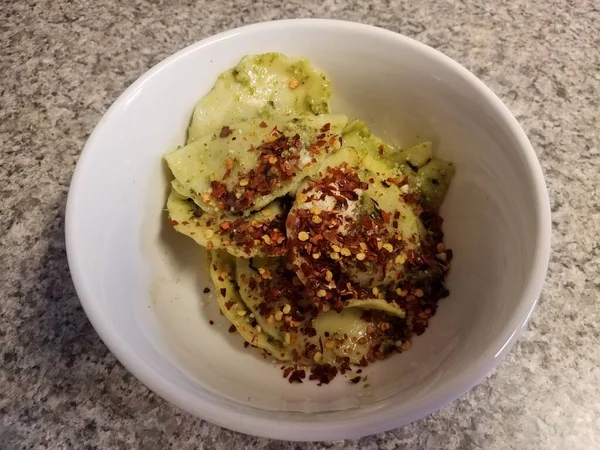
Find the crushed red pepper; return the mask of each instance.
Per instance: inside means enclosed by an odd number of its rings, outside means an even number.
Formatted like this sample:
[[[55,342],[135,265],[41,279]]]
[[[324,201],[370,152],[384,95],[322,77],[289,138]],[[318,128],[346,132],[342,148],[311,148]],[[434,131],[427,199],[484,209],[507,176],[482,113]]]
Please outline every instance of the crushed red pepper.
[[[287,239],[285,229],[285,218],[290,207],[290,200],[283,199],[279,202],[282,212],[273,216],[263,214],[253,218],[242,217],[223,220],[219,223],[216,219],[210,219],[206,222],[206,226],[210,227],[211,233],[216,233],[229,245],[233,245],[239,248],[249,255],[253,249],[258,248],[268,256],[282,256],[286,254]],[[189,202],[193,217],[200,218],[205,213],[190,199]],[[201,222],[197,222],[195,226],[200,226]],[[213,244],[209,242],[211,249]]]
[[[223,126],[219,134],[219,137],[223,138],[228,137],[231,133],[232,135],[232,130],[228,127],[230,126]]]
[[[268,256],[282,256],[286,254],[286,250],[287,238],[285,233],[284,220],[284,215],[278,214],[270,220],[249,220],[246,218],[238,218],[231,222],[222,223],[219,228],[218,234],[229,239],[231,244],[243,249],[248,255],[253,248],[259,246]]]
[[[341,311],[345,300],[353,298],[369,298],[370,292],[349,278],[346,274],[349,267],[361,272],[369,272],[371,266],[385,267],[404,251],[405,243],[394,239],[391,251],[383,249],[383,245],[392,239],[388,225],[391,218],[391,214],[376,207],[370,215],[361,217],[357,220],[351,218],[344,224],[338,213],[327,211],[320,211],[316,214],[313,208],[297,208],[295,212],[288,214],[286,225],[295,235],[290,241],[289,245],[299,261],[305,261],[294,268],[301,272],[306,280],[305,284],[313,301],[321,311],[326,303],[334,310]],[[357,201],[359,197],[358,191],[367,191],[368,184],[360,180],[356,172],[344,164],[337,168],[328,168],[326,176],[320,180],[309,183],[309,188],[300,193],[306,197],[307,204],[316,198],[310,193],[317,193],[317,201],[323,193],[334,198],[340,211],[346,209],[349,201]],[[336,231],[343,226],[348,226],[346,233],[342,234]],[[320,217],[316,222],[314,216]],[[332,280],[335,286],[332,290]],[[304,242],[301,237],[307,238]]]
[[[294,382],[298,383],[302,383],[302,380],[306,377],[306,373],[304,369],[300,370],[294,370],[291,374],[288,380],[290,383],[294,383]]]
[[[238,173],[238,179],[233,187],[229,188],[222,181],[216,180],[211,181],[211,189],[210,196],[218,208],[229,211],[234,214],[240,214],[254,205],[254,199],[258,196],[269,195],[278,187],[294,178],[303,165],[300,161],[301,152],[305,145],[309,152],[315,155],[322,155],[331,151],[331,147],[339,137],[332,135],[327,139],[318,139],[315,143],[308,145],[302,141],[298,133],[288,137],[274,126],[268,138],[256,148],[251,146],[248,151],[260,151],[257,166],[246,173]],[[223,180],[229,177],[233,168],[231,160],[226,160],[226,170]],[[229,135],[228,127],[224,127],[221,133],[222,137]],[[324,132],[323,137],[328,137]]]
[[[259,313],[268,320],[275,320],[282,333],[302,334],[311,338],[318,334],[311,321],[321,312],[332,309],[340,312],[346,300],[371,298],[373,292],[349,278],[345,269],[350,266],[364,273],[372,265],[384,267],[402,253],[406,259],[393,287],[382,291],[378,296],[406,310],[406,318],[393,317],[378,311],[364,310],[361,318],[369,323],[366,336],[358,344],[369,344],[367,353],[359,362],[358,367],[365,367],[394,353],[400,353],[410,348],[412,336],[423,334],[436,311],[439,300],[450,295],[443,282],[454,254],[443,246],[442,220],[436,211],[424,210],[419,193],[408,191],[399,199],[412,207],[428,233],[419,247],[407,250],[405,241],[396,239],[390,251],[385,245],[390,243],[390,227],[397,230],[401,214],[382,210],[376,203],[369,213],[354,220],[343,235],[337,231],[341,224],[339,214],[329,211],[315,211],[310,208],[297,208],[294,213],[288,213],[289,204],[283,213],[261,224],[242,218],[220,223],[218,232],[236,245],[248,249],[259,243],[273,246],[272,256],[284,256],[283,263],[274,272],[258,271],[248,282],[261,300],[257,307]],[[307,341],[302,348],[291,348],[292,365],[282,366],[283,376],[291,383],[301,383],[308,377],[302,366],[311,361],[309,380],[317,381],[319,385],[330,383],[338,374],[348,374],[352,384],[367,380],[360,369],[353,369],[349,357],[337,357],[334,362],[312,363],[323,357],[324,345],[320,337],[318,344]],[[362,192],[368,192],[369,183],[362,181],[355,170],[346,164],[336,168],[329,168],[322,179],[308,181],[308,188],[299,193],[310,201],[328,196],[334,198],[337,209],[344,211],[351,202],[358,201]],[[279,135],[275,127],[273,142],[258,147],[263,167],[281,166],[270,160],[290,139]],[[230,204],[227,189],[218,182],[213,182],[213,195],[235,208],[242,203]],[[384,186],[407,184],[404,177],[384,179]],[[247,176],[253,193],[262,193],[271,186],[261,187],[252,183],[252,176]],[[325,333],[328,343],[338,340]],[[318,149],[319,139],[313,146]],[[254,318],[249,324],[256,326]],[[290,262],[301,260],[299,265]],[[292,258],[293,254],[304,258]],[[325,125],[321,131],[330,129]]]

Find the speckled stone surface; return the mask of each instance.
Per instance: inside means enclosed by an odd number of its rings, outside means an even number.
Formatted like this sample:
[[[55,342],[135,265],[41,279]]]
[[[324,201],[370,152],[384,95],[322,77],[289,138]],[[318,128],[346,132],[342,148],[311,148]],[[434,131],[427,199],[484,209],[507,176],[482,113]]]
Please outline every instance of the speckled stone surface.
[[[41,0],[0,3],[0,449],[166,449],[396,449],[600,449],[600,199],[600,10],[597,0],[517,0],[497,2],[478,0],[368,1],[344,2],[335,0],[243,1],[168,1]],[[82,311],[69,276],[64,245],[64,209],[70,178],[85,140],[106,109],[131,82],[164,57],[204,37],[245,23],[292,17],[327,17],[370,23],[414,37],[453,57],[483,79],[512,109],[532,141],[547,177],[553,212],[553,251],[546,287],[526,332],[509,356],[484,382],[439,412],[404,428],[355,441],[305,444],[277,442],[240,435],[203,422],[167,404],[129,375],[101,342]]]

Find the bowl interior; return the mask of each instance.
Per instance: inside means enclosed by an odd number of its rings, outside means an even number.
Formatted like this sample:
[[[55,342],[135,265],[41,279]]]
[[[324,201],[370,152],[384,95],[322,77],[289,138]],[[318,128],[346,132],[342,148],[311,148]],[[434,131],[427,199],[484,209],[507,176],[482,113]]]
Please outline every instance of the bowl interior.
[[[67,236],[70,266],[83,306],[102,338],[125,366],[154,390],[183,408],[221,425],[249,433],[289,439],[320,439],[358,436],[403,424],[428,413],[461,394],[490,370],[528,317],[538,295],[545,270],[547,232],[547,200],[537,160],[517,124],[497,100],[464,69],[429,48],[389,32],[355,24],[326,21],[295,21],[264,24],[230,32],[194,45],[159,65],[135,83],[112,107],[92,135],[79,162],[68,203]],[[290,385],[270,361],[243,347],[241,337],[227,332],[229,325],[220,315],[211,294],[202,293],[209,286],[202,249],[167,226],[164,209],[169,175],[162,162],[162,155],[184,141],[186,128],[196,101],[209,90],[218,74],[236,64],[243,55],[274,51],[306,57],[332,79],[333,110],[366,120],[378,134],[401,146],[432,139],[438,155],[456,163],[457,172],[442,210],[447,245],[454,250],[455,257],[448,281],[451,296],[443,300],[426,333],[414,340],[411,351],[368,367],[369,387],[339,378],[325,388],[314,384]]]

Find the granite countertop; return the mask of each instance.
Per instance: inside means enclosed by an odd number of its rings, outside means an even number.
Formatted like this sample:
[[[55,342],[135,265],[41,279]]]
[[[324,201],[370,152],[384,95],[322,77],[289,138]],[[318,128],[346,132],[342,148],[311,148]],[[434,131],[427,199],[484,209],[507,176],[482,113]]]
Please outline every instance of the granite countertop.
[[[600,247],[598,233],[600,226],[600,11],[596,0],[516,0],[500,2],[477,0],[383,0],[344,2],[340,0],[238,1],[208,1],[27,0],[0,5],[0,398],[0,449],[138,449],[326,449],[427,449],[600,449]],[[104,111],[133,80],[168,55],[200,39],[226,29],[257,21],[295,17],[328,17],[369,23],[409,35],[453,57],[486,82],[511,108],[529,136],[543,166],[550,193],[553,216],[553,252],[545,289],[525,334],[503,363],[481,384],[437,413],[403,428],[356,441],[304,444],[286,443],[253,438],[218,428],[172,407],[127,373],[102,343],[81,309],[69,275],[64,244],[64,213],[69,182],[83,144]]]

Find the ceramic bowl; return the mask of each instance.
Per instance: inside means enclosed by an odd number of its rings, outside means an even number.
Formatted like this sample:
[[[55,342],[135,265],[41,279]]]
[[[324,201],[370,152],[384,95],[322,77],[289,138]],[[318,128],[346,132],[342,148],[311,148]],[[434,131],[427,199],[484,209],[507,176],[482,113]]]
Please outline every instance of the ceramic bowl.
[[[288,440],[320,440],[353,438],[394,428],[423,417],[459,397],[489,373],[514,344],[532,312],[542,288],[549,258],[551,221],[548,197],[542,171],[527,137],[509,110],[480,80],[456,62],[429,47],[399,34],[360,24],[326,20],[293,20],[257,24],[229,31],[193,44],[152,68],[123,93],[105,114],[86,143],[72,180],[67,206],[66,233],[69,265],[81,303],[98,334],[123,365],[151,389],[175,405],[215,424],[248,434]],[[304,57],[330,77],[333,92],[332,110],[364,119],[376,133],[395,144],[404,146],[431,139],[439,156],[456,163],[457,172],[441,211],[447,243],[456,256],[447,282],[452,295],[442,301],[425,334],[413,340],[413,349],[368,367],[369,384],[353,384],[341,376],[328,386],[318,387],[315,383],[289,384],[280,369],[251,349],[244,349],[240,337],[227,331],[229,324],[219,314],[213,294],[202,293],[209,283],[202,249],[169,228],[164,208],[170,177],[160,157],[183,142],[194,105],[210,89],[219,73],[235,65],[244,55],[278,51],[294,57]]]

